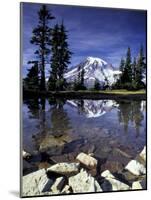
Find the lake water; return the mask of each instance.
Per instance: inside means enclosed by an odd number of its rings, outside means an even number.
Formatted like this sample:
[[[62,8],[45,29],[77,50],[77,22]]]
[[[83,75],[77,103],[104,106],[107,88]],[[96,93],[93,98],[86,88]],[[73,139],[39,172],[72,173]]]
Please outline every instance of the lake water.
[[[34,99],[26,99],[23,103],[23,149],[34,155],[30,162],[31,166],[30,172],[31,171],[48,166],[55,162],[69,161],[68,162],[74,161],[79,152],[93,153],[95,157],[99,158],[102,163],[102,170],[108,168],[112,171],[123,168],[127,161],[125,158],[130,159],[134,158],[143,148],[146,143],[146,101],[134,101],[122,100],[118,101],[112,100],[79,100],[45,99],[46,98],[40,99],[36,98]],[[25,174],[29,170],[24,169]]]

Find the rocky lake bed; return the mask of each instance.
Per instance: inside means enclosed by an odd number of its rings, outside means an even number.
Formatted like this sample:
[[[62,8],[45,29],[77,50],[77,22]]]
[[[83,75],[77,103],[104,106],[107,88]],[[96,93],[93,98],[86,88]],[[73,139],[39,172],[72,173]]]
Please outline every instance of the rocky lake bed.
[[[146,189],[146,147],[144,147],[142,151],[134,158],[132,158],[126,153],[118,149],[116,151],[124,157],[122,158],[128,160],[123,167],[117,165],[116,161],[109,163],[109,160],[103,165],[100,160],[96,158],[93,152],[87,154],[82,152],[77,155],[73,161],[67,162],[60,162],[46,166],[42,168],[23,176],[22,181],[22,196],[34,196],[53,195],[62,194],[83,193],[106,192],[112,191],[135,190],[139,190]],[[33,156],[23,150],[23,157],[24,161],[30,165],[30,161]]]

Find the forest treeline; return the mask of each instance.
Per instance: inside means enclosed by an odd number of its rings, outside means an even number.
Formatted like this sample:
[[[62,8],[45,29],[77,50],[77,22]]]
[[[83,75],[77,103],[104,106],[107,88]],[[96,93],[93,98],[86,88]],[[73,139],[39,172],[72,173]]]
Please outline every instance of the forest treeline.
[[[70,51],[68,41],[68,31],[67,31],[63,21],[59,25],[58,23],[51,27],[51,23],[55,18],[47,7],[46,5],[42,5],[38,13],[38,19],[37,26],[33,29],[31,38],[30,43],[34,45],[36,49],[33,56],[35,59],[29,61],[28,63],[30,67],[26,76],[23,80],[23,90],[52,91],[75,90],[85,90],[87,89],[84,83],[84,77],[85,73],[84,69],[78,68],[78,75],[73,84],[68,83],[64,77],[64,75],[67,71],[70,63],[71,57],[73,53]],[[115,83],[111,87],[106,79],[105,85],[101,86],[99,82],[96,79],[92,89],[97,90],[110,88],[111,89],[123,89],[136,90],[141,89],[146,87],[143,80],[145,78],[146,70],[146,59],[144,55],[143,46],[141,46],[137,58],[132,59],[130,46],[128,49],[125,58],[121,58],[121,62],[119,68],[121,73]],[[49,76],[46,81],[46,66],[49,67]]]

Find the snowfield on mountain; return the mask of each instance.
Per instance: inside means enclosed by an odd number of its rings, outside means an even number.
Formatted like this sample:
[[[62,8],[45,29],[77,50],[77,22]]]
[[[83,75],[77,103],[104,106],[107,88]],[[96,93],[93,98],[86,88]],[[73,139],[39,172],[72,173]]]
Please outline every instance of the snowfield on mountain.
[[[82,62],[78,65],[69,69],[68,71],[64,76],[68,83],[69,82],[74,82],[74,80],[78,78],[79,69],[79,67],[81,72],[83,68],[85,72],[84,76],[85,84],[88,87],[93,87],[95,80],[97,80],[100,84],[101,85],[106,84],[111,85],[116,82],[117,79],[121,73],[119,70],[115,70],[112,65],[103,60],[99,58],[92,57],[88,57]]]

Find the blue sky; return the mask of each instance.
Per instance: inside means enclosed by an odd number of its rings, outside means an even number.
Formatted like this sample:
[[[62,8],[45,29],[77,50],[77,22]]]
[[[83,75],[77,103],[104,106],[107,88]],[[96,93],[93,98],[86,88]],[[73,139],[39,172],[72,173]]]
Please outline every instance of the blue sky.
[[[61,23],[63,20],[67,30],[68,30],[68,40],[70,49],[73,53],[70,66],[68,67],[78,64],[82,61],[88,56],[92,56],[101,58],[110,63],[116,68],[118,68],[121,58],[125,56],[126,52],[128,46],[130,46],[132,51],[132,56],[137,56],[141,44],[145,45],[144,46],[144,50],[146,47],[146,12],[138,10],[130,10],[101,8],[83,7],[74,6],[52,5],[48,4],[47,7],[51,10],[52,14],[57,18],[49,24],[53,27],[57,23]],[[31,67],[26,63],[30,60],[34,59],[35,55],[34,56],[35,46],[32,44],[30,44],[30,39],[32,35],[32,29],[37,26],[38,18],[37,12],[41,6],[41,4],[23,3],[22,11],[23,21],[22,31],[23,45],[23,76],[26,76],[27,68]],[[49,66],[46,67],[49,69]]]

